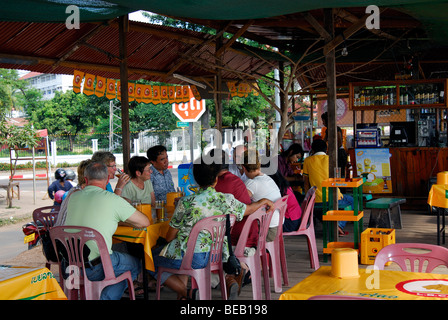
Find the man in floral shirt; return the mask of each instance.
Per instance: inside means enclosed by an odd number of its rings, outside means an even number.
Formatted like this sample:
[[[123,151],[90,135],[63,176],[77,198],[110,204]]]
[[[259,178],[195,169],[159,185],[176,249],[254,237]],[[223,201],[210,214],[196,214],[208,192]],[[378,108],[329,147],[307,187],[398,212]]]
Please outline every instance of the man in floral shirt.
[[[235,199],[233,195],[220,193],[213,189],[217,182],[218,173],[221,171],[221,164],[212,163],[208,165],[203,161],[193,164],[193,175],[200,188],[197,193],[181,198],[170,221],[170,227],[166,236],[166,239],[169,243],[161,249],[153,251],[153,254],[156,271],[150,273],[156,278],[158,266],[161,266],[179,269],[182,262],[182,258],[186,251],[189,234],[196,223],[200,220],[204,218],[216,215],[229,214],[234,214],[237,220],[242,220],[243,217],[254,212],[263,205],[267,205],[269,212],[273,210],[274,203],[267,199],[262,199],[256,202],[246,205]],[[204,268],[209,261],[210,239],[204,234],[200,234],[197,241],[192,266],[194,268]],[[187,291],[185,276],[172,274],[164,273],[161,280],[164,284],[177,292],[179,298],[195,298],[192,294]],[[223,243],[223,261],[226,261],[228,256],[228,248],[227,243]]]

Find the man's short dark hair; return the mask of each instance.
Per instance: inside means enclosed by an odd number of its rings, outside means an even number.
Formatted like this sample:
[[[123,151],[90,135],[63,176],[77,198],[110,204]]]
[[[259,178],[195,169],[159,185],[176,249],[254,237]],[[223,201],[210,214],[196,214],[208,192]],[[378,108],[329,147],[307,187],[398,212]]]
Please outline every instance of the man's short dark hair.
[[[166,147],[162,145],[157,145],[152,147],[147,150],[147,158],[151,161],[157,161],[157,157],[162,153],[167,151]]]
[[[326,152],[327,150],[327,144],[324,140],[320,139],[315,139],[317,140],[314,140],[311,147],[312,147],[312,149],[315,153],[318,152]]]
[[[88,164],[86,168],[85,168],[84,176],[90,180],[107,180],[108,176],[108,169],[106,165],[102,162],[93,162],[89,164]]]
[[[211,186],[216,180],[216,178],[222,169],[222,165],[218,163],[213,162],[209,164],[203,159],[200,161],[195,161],[193,165],[193,175],[196,182],[201,188],[205,188]],[[201,158],[205,157],[211,158],[210,154],[204,155],[206,156],[201,156]]]
[[[136,171],[138,171],[143,174],[143,171],[148,164],[150,164],[150,162],[148,158],[141,156],[133,156],[129,161],[128,165],[129,171],[131,178],[137,178]]]

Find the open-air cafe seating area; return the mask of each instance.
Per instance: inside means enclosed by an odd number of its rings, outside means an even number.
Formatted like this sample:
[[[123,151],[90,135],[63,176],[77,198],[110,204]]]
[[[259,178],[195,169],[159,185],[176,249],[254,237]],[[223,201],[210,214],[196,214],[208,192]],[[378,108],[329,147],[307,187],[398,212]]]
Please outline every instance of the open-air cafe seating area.
[[[315,236],[318,258],[318,263],[312,258],[311,245],[308,246],[307,237],[302,235],[288,236],[284,236],[285,257],[287,269],[287,277],[281,277],[280,283],[280,289],[275,288],[279,286],[274,281],[273,273],[269,279],[269,294],[266,294],[263,275],[261,277],[261,291],[258,297],[265,299],[270,296],[270,300],[287,299],[304,299],[285,294],[289,290],[293,291],[294,287],[312,275],[317,277],[319,272],[323,273],[332,278],[338,278],[331,274],[332,263],[331,258],[325,261],[323,251],[323,233],[322,222],[314,219]],[[424,244],[437,245],[437,239],[436,216],[435,211],[431,212],[428,209],[419,211],[402,209],[401,216],[402,227],[399,229],[395,229],[395,243],[419,243]],[[254,296],[252,284],[248,284],[242,287],[238,300],[252,300]],[[176,300],[176,293],[167,288],[162,286],[160,293],[160,299],[165,300]],[[211,290],[211,299],[216,300],[222,300],[222,292],[219,285]],[[390,270],[398,272],[397,278],[402,273],[399,265],[395,263],[388,263],[383,269]],[[371,209],[364,209],[363,230],[368,228],[369,224]],[[431,273],[446,275],[448,280],[448,268],[444,266],[440,266],[435,268]],[[348,223],[346,229],[349,233],[344,240],[353,241],[353,223]],[[373,266],[370,264],[362,264],[359,258],[359,268],[361,276],[365,276],[365,271]],[[54,273],[55,278],[59,280],[59,270],[57,265],[52,264],[50,270]],[[147,294],[149,300],[156,300],[156,290],[150,290]],[[341,298],[340,296],[322,295],[322,299]],[[143,299],[143,296],[136,295],[136,299]],[[415,298],[415,295],[409,295],[409,299]],[[440,247],[447,247],[443,242]],[[346,299],[356,299],[350,296]],[[312,299],[320,299],[320,296]]]

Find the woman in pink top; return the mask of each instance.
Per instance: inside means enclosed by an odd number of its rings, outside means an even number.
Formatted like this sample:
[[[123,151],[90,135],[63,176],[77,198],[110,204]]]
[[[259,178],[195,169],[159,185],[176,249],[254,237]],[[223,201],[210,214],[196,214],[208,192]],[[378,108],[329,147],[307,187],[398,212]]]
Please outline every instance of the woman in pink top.
[[[269,175],[276,183],[280,190],[281,196],[289,195],[287,202],[287,209],[285,215],[285,219],[283,225],[283,232],[288,232],[297,231],[300,225],[301,217],[302,213],[301,208],[295,195],[292,189],[289,185],[288,182],[282,175],[278,170],[274,175]]]

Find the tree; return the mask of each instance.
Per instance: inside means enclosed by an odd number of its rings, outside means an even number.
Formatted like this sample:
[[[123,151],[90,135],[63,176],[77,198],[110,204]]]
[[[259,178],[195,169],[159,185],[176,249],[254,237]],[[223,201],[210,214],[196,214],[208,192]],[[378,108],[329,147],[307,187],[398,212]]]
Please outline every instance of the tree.
[[[36,130],[33,129],[31,125],[28,124],[23,127],[20,127],[12,125],[8,125],[5,118],[1,118],[0,121],[0,146],[6,146],[11,149],[20,148],[31,148],[36,147],[40,139],[37,136]],[[18,157],[18,153],[16,151],[16,159],[15,157],[12,173],[9,180],[8,188],[11,188],[11,184],[13,180],[13,176],[15,175]],[[12,206],[12,193],[9,193],[9,208],[13,207]]]

